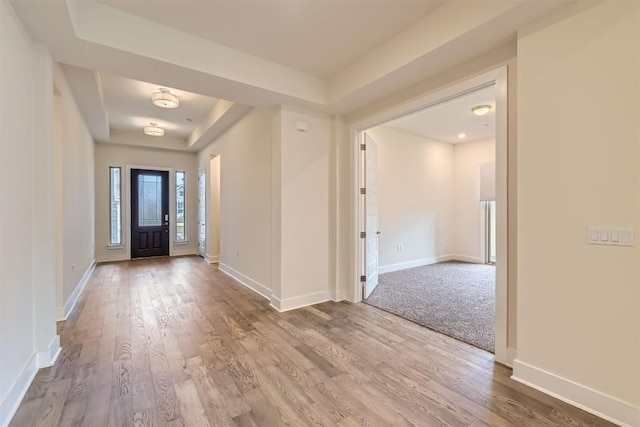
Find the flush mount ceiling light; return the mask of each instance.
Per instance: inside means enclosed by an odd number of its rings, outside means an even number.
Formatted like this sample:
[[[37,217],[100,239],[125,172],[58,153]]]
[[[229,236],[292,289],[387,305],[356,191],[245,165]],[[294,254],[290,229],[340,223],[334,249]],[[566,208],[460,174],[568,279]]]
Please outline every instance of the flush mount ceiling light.
[[[466,134],[462,132],[458,134],[458,138],[461,139],[462,139],[466,138]]]
[[[152,103],[157,106],[163,108],[177,108],[179,105],[179,101],[178,97],[170,93],[169,89],[163,88],[159,88],[159,91],[152,94]]]
[[[151,126],[145,126],[143,130],[145,135],[154,136],[163,136],[164,134],[164,129],[159,127],[157,123],[153,122],[148,123]]]
[[[490,105],[478,105],[480,106],[473,107],[471,110],[472,113],[477,116],[483,116],[487,114],[492,108],[492,106]]]

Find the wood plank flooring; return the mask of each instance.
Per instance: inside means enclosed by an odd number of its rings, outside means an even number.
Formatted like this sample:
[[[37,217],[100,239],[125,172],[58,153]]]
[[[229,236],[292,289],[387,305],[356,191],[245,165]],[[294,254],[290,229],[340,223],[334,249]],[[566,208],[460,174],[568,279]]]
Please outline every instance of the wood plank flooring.
[[[612,424],[510,380],[511,370],[493,362],[493,355],[365,304],[327,303],[279,314],[260,298],[196,256],[167,259],[163,258],[98,265],[70,318],[58,327],[63,349],[55,366],[39,371],[10,426],[282,426],[516,426],[607,426]]]

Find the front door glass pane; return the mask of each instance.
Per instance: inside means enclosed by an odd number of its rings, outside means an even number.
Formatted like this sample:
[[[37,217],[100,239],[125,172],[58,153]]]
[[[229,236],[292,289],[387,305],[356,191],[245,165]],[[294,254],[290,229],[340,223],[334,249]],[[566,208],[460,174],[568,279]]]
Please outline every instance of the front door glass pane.
[[[138,200],[139,218],[139,226],[158,226],[162,225],[162,176],[157,176],[139,175],[138,180],[139,202]]]

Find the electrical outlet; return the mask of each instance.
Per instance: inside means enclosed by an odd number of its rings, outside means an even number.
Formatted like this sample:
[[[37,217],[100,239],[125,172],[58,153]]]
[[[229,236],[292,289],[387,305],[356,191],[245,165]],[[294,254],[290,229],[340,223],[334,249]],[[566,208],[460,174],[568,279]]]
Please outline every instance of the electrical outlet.
[[[237,253],[236,251],[236,257],[239,258],[240,254],[239,250]]]
[[[402,244],[398,244],[397,247],[397,251],[403,251],[404,249],[404,245]]]

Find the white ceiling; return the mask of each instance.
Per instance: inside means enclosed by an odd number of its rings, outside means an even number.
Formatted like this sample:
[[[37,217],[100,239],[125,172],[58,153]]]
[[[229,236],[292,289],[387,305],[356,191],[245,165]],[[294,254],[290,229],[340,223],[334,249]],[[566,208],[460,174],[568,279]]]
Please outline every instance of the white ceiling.
[[[372,104],[479,58],[492,58],[488,65],[515,57],[515,43],[517,30],[574,0],[523,1],[519,0],[225,0],[196,1],[191,0],[9,0],[33,42],[45,44],[55,61],[61,63],[77,102],[96,141],[127,143],[141,134],[141,127],[153,119],[166,127],[165,148],[171,138],[171,149],[197,151],[238,120],[253,106],[270,107],[281,104],[334,114],[349,114],[367,109]],[[151,105],[150,94],[160,86],[171,88],[181,97],[181,108],[165,111]],[[447,135],[460,121],[445,129],[446,119],[434,117],[427,120],[443,127],[432,139],[451,140]],[[468,140],[476,139],[476,130],[468,130]],[[138,143],[150,144],[148,137]]]
[[[444,0],[367,0],[314,1],[294,0],[264,1],[230,0],[196,1],[98,0],[103,4],[173,28],[189,34],[305,72],[322,77],[330,77],[343,69],[350,63],[389,39],[446,1]]]
[[[495,137],[495,86],[489,86],[402,117],[386,123],[382,125],[430,139],[454,144],[462,142],[481,140]],[[484,116],[476,116],[472,114],[471,109],[480,105],[492,105],[491,111]],[[459,133],[464,133],[467,137],[459,138]]]
[[[217,99],[172,88],[167,88],[173,94],[179,97],[179,107],[174,109],[167,109],[158,107],[152,104],[151,99],[152,94],[158,91],[161,86],[156,84],[143,82],[112,75],[100,73],[106,111],[109,118],[110,128],[120,130],[142,132],[142,128],[151,122],[155,122],[161,127],[165,129],[165,135],[180,138],[187,138],[201,122],[218,101]]]

